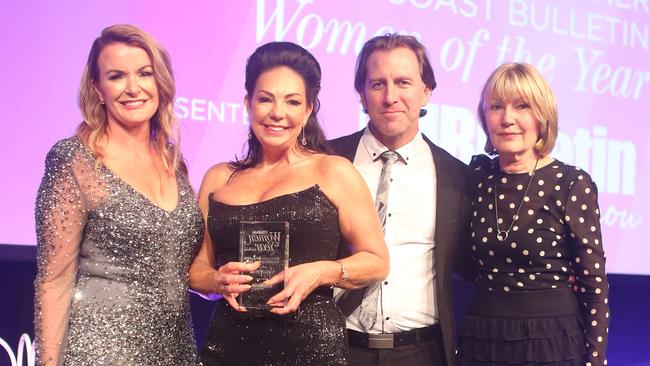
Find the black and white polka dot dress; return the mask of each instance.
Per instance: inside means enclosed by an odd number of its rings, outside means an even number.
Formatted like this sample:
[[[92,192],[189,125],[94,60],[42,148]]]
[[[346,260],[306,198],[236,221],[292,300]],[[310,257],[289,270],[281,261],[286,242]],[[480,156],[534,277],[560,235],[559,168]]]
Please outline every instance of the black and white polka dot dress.
[[[478,291],[461,331],[458,348],[458,363],[462,365],[606,365],[605,354],[609,319],[608,285],[605,273],[605,259],[601,237],[596,186],[585,171],[558,161],[537,169],[532,178],[530,174],[508,174],[500,171],[497,159],[492,160],[484,155],[473,157],[470,165],[475,175],[475,193],[471,223],[471,251],[476,266]]]

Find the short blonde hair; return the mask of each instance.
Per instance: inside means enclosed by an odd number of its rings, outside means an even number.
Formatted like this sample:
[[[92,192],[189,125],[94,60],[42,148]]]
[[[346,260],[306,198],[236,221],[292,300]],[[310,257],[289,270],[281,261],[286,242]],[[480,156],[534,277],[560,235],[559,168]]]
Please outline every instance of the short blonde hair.
[[[104,48],[110,44],[121,43],[143,49],[151,59],[159,96],[159,106],[151,120],[151,133],[150,138],[161,158],[165,170],[168,174],[172,174],[180,167],[181,174],[187,175],[185,165],[181,162],[180,149],[180,135],[178,122],[173,111],[173,106],[175,94],[175,83],[169,55],[163,47],[151,36],[135,26],[123,24],[116,24],[103,29],[100,36],[93,42],[83,74],[79,91],[78,103],[84,119],[77,128],[77,134],[84,144],[96,155],[99,161],[103,158],[103,145],[106,134],[108,120],[106,111],[93,87],[93,82],[98,83],[99,76],[98,58]]]
[[[536,153],[540,157],[544,157],[550,154],[555,144],[558,131],[558,114],[556,102],[553,92],[539,72],[531,65],[523,63],[505,63],[500,66],[490,75],[483,88],[477,110],[478,116],[482,127],[486,135],[487,139],[484,149],[487,153],[493,155],[497,153],[490,140],[486,119],[486,111],[492,102],[497,101],[503,102],[521,99],[530,105],[534,115],[538,122],[538,128],[539,138],[534,148]]]

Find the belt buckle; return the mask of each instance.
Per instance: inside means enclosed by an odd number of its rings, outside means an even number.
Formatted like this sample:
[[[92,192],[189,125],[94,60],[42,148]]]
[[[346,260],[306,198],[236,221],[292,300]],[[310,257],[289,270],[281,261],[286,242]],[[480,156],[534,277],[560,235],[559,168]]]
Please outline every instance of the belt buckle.
[[[370,333],[372,334],[368,334],[368,348],[373,349],[390,349],[394,348],[394,339],[393,334],[374,334]]]

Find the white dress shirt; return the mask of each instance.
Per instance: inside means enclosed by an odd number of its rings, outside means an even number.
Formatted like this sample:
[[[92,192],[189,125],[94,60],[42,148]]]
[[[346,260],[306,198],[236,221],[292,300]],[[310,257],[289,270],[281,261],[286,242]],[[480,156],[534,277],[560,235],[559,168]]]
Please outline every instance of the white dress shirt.
[[[387,213],[385,231],[385,238],[390,256],[390,272],[386,280],[382,282],[377,310],[378,318],[370,333],[394,333],[424,327],[435,323],[437,319],[435,301],[434,241],[436,174],[431,150],[419,131],[417,136],[410,142],[396,151],[401,157],[392,168],[387,203]],[[372,135],[368,128],[366,128],[357,149],[354,161],[355,166],[363,177],[372,195],[376,194],[383,163],[379,156],[388,149]],[[347,319],[347,327],[359,331],[366,332],[358,321],[358,307]]]

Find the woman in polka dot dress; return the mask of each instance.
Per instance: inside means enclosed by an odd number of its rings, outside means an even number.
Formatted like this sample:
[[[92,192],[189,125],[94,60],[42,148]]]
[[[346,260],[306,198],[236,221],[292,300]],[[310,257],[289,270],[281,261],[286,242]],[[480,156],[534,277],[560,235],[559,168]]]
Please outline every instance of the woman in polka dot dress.
[[[607,328],[609,323],[608,286],[605,270],[605,257],[601,238],[596,187],[588,173],[579,168],[565,164],[549,156],[557,137],[557,110],[553,93],[539,73],[530,65],[509,63],[496,69],[485,84],[478,109],[481,124],[488,138],[485,149],[494,159],[483,155],[474,157],[471,163],[476,178],[470,244],[476,269],[478,286],[474,300],[461,330],[458,346],[458,365],[606,365]]]

